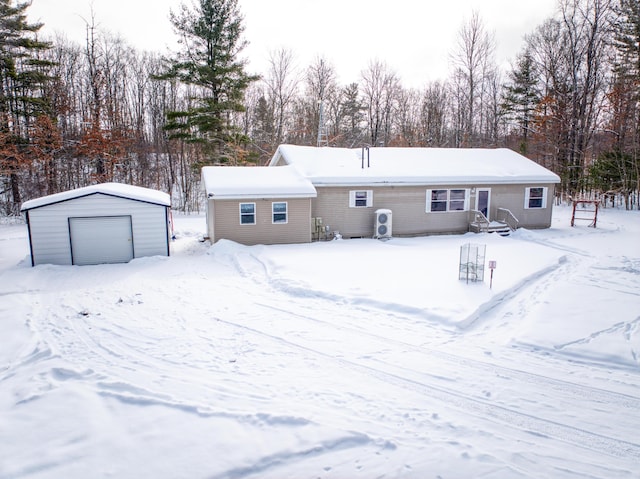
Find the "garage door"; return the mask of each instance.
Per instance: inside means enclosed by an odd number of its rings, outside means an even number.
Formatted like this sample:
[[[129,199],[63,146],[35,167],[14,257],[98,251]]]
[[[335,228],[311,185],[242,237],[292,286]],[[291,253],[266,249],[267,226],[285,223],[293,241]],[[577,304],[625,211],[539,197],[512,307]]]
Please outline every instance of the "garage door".
[[[73,265],[87,265],[107,263],[125,263],[133,259],[133,241],[131,216],[111,216],[109,217],[81,217],[69,218],[69,224],[71,241],[72,261]]]

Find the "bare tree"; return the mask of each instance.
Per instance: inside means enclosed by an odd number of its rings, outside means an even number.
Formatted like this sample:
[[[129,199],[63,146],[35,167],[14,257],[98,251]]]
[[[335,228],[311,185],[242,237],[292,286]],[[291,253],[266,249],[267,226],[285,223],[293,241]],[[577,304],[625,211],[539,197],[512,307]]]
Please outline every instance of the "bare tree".
[[[611,0],[562,0],[561,10],[566,36],[565,51],[570,73],[571,96],[570,94],[571,118],[568,133],[567,163],[570,168],[568,184],[569,191],[576,191],[579,187],[579,181],[587,166],[587,151],[598,123],[598,118],[603,97],[605,76],[605,57],[608,47],[606,39],[606,30],[608,26],[608,16],[611,12]]]
[[[270,141],[274,147],[283,142],[286,137],[287,129],[287,124],[290,123],[290,110],[297,95],[300,81],[299,73],[296,71],[294,55],[292,51],[283,48],[279,50],[271,52],[269,56],[269,65],[268,70],[264,78],[267,106],[273,112],[274,128],[273,137]]]
[[[495,41],[492,35],[487,32],[481,19],[477,12],[473,12],[471,19],[460,28],[456,49],[450,56],[454,67],[456,80],[459,86],[454,92],[463,97],[458,99],[458,103],[466,103],[465,108],[459,108],[459,112],[464,112],[461,127],[462,146],[477,146],[478,142],[476,136],[482,130],[483,116],[481,112],[482,105],[486,91],[486,81],[495,71],[494,61]]]
[[[447,137],[447,124],[449,113],[447,85],[437,81],[428,85],[424,91],[421,108],[421,123],[422,135],[425,146],[436,147],[440,147],[449,146],[449,141]]]
[[[305,94],[304,107],[306,111],[306,119],[310,136],[307,141],[311,144],[317,144],[320,133],[320,129],[327,127],[327,116],[325,112],[331,109],[331,106],[335,104],[338,96],[338,87],[336,79],[336,74],[334,66],[323,57],[317,57],[311,65],[307,68],[305,78],[306,85]],[[321,109],[323,114],[322,122],[325,123],[321,126]]]
[[[449,104],[451,132],[451,141],[449,146],[457,148],[468,146],[468,137],[467,137],[469,117],[468,87],[466,78],[462,70],[458,68],[453,73],[447,84],[447,95]]]
[[[482,99],[482,131],[482,147],[498,147],[501,141],[501,130],[504,113],[502,106],[502,92],[501,77],[497,69],[493,68],[485,73],[485,78]]]
[[[571,195],[580,189],[583,176],[592,157],[594,133],[601,123],[609,53],[608,38],[610,34],[608,29],[611,10],[611,0],[561,0],[559,19],[546,21],[533,35],[527,38],[528,47],[542,76],[543,83],[540,88],[542,99],[536,113],[536,128],[547,147],[544,155],[554,157],[551,166],[562,176],[562,188]]]
[[[421,96],[420,92],[414,89],[406,89],[399,87],[397,93],[397,112],[394,116],[395,126],[395,134],[390,143],[394,146],[404,146],[411,147],[422,146],[425,140],[421,134],[420,126],[421,114]]]
[[[376,60],[370,62],[368,67],[361,73],[363,98],[366,105],[370,144],[374,146],[386,146],[391,138],[391,132],[393,116],[396,106],[396,101],[399,84],[398,76],[383,62]]]
[[[531,53],[534,67],[538,73],[539,81],[537,88],[539,92],[540,98],[535,108],[530,125],[535,134],[533,138],[534,147],[528,151],[540,163],[561,175],[566,168],[566,160],[567,142],[565,133],[568,127],[569,117],[567,110],[569,90],[567,65],[564,59],[563,49],[564,37],[562,24],[558,19],[550,18],[536,28],[532,34],[526,37],[527,50]]]

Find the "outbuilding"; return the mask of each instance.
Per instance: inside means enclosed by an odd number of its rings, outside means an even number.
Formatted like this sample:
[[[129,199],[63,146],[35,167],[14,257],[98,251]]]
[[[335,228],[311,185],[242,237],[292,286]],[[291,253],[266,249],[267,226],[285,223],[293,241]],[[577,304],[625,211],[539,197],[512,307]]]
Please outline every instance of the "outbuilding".
[[[117,183],[104,183],[76,189],[27,201],[21,206],[27,222],[32,264],[85,265],[108,263],[125,263],[135,258],[160,255],[169,256],[170,228],[170,198],[168,194],[156,190]]]

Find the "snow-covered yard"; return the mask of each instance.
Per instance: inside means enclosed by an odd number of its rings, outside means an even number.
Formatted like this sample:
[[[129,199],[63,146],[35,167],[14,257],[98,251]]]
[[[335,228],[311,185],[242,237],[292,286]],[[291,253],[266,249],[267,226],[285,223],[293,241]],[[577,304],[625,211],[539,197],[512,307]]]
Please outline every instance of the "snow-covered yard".
[[[509,237],[473,235],[334,241],[300,245],[247,247],[225,241],[212,245],[197,240],[205,231],[204,217],[176,217],[176,238],[170,257],[141,258],[128,264],[75,267],[30,266],[26,226],[0,223],[0,477],[5,478],[425,478],[640,478],[640,213],[608,209],[601,211],[597,228],[569,226],[570,207],[556,207],[552,229],[516,232]],[[488,269],[483,284],[458,280],[459,247],[466,243],[487,244],[487,260],[498,261],[490,290]]]

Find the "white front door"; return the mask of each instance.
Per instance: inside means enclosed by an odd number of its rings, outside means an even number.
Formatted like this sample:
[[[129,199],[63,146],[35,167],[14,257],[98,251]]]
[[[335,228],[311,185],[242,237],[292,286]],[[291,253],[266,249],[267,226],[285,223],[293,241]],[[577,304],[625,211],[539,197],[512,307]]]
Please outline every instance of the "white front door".
[[[476,189],[476,210],[480,211],[484,214],[487,219],[489,219],[490,211],[490,198],[491,190],[488,188],[481,189]]]
[[[72,264],[77,265],[87,265],[107,263],[125,263],[133,259],[134,254],[133,247],[132,224],[131,216],[110,216],[108,217],[77,217],[69,218],[69,227],[71,244]]]

